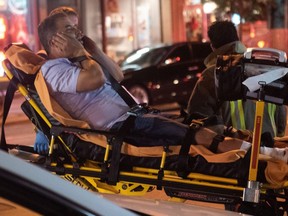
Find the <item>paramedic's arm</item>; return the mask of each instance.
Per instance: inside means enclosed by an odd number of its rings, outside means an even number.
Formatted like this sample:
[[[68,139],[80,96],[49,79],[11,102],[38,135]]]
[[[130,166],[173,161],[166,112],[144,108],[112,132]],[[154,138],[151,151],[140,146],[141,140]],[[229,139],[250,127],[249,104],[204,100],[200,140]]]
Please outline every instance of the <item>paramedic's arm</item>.
[[[88,58],[81,61],[81,70],[78,77],[76,88],[77,92],[89,91],[94,90],[102,86],[105,82],[105,76],[99,64],[91,59]],[[60,55],[59,57],[73,58],[83,56],[85,55],[88,56],[88,53],[83,46],[80,41],[70,35],[63,33],[57,33],[53,38],[53,43],[57,48]]]
[[[120,67],[99,48],[96,44],[96,43],[86,36],[82,37],[83,45],[88,52],[92,55],[95,60],[100,63],[100,65],[106,69],[118,82],[121,82],[123,80],[124,76],[122,71]]]
[[[282,106],[276,106],[275,119],[276,126],[277,130],[277,137],[281,137],[285,135],[286,126],[287,116],[287,107],[284,105],[280,105]]]
[[[215,92],[214,74],[214,70],[211,70],[211,68],[209,68],[204,71],[199,79],[196,84],[193,90],[188,103],[187,111],[190,115],[196,113],[201,113],[202,115],[209,116],[216,114],[218,114],[219,110],[218,109],[218,104]]]

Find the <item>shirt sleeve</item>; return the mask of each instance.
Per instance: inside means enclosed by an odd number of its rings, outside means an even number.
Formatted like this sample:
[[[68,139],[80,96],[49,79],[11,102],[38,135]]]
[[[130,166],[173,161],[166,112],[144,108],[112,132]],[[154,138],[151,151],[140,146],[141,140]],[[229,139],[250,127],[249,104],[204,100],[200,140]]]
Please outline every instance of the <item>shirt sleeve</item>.
[[[45,63],[42,67],[42,72],[47,84],[48,88],[53,92],[74,93],[76,93],[76,89],[78,77],[81,70],[81,68],[73,64],[67,59],[59,59],[55,60],[52,60]]]

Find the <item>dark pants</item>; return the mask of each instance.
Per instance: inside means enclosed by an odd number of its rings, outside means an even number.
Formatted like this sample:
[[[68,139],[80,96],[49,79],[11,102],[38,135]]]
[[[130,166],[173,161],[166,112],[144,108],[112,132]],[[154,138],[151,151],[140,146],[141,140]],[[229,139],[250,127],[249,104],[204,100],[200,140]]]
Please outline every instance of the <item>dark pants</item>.
[[[155,114],[146,114],[140,115],[135,117],[131,124],[127,126],[126,134],[124,140],[129,143],[136,146],[158,146],[177,145],[181,145],[186,134],[188,130],[188,126],[171,119]],[[125,120],[124,122],[119,122],[114,125],[111,130],[118,130],[125,124]]]

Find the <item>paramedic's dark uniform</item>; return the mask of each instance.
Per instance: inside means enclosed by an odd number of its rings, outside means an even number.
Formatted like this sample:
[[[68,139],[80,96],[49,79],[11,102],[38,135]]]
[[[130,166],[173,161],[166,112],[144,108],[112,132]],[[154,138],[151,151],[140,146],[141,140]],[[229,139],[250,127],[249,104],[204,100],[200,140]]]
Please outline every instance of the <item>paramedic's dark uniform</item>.
[[[216,62],[217,55],[234,54],[240,54],[245,52],[246,48],[239,40],[225,45],[217,49],[206,58],[204,62],[207,68],[203,72],[201,77],[198,81],[190,97],[187,110],[189,114],[200,113],[205,116],[218,115],[222,116],[224,124],[228,126],[232,126],[238,129],[242,129],[253,130],[254,124],[255,105],[256,101],[250,100],[245,101],[225,102],[221,104],[217,101],[215,89],[214,71]],[[282,136],[285,134],[286,120],[286,106],[277,106],[267,103],[265,105],[263,127],[262,132],[270,132],[274,136]]]

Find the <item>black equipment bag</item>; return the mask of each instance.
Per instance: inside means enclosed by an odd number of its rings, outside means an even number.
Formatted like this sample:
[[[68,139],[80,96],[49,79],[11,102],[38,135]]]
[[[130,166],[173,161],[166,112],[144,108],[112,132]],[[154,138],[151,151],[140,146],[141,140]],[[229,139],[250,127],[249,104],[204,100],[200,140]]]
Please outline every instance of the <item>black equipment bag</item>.
[[[236,54],[234,55],[221,55],[217,56],[216,68],[214,72],[216,92],[217,96],[220,101],[233,101],[244,98],[247,91],[247,89],[242,83],[245,79],[243,71],[243,54]]]
[[[214,72],[215,78],[215,89],[219,102],[228,101],[233,101],[241,99],[259,99],[259,89],[251,92],[242,82],[253,76],[265,75],[265,73],[269,72],[273,73],[273,70],[282,69],[286,72],[288,69],[286,57],[286,53],[279,50],[266,48],[258,49],[253,48],[242,54],[221,55],[217,56],[216,67]],[[288,73],[280,78],[269,83],[261,82],[263,80],[260,79],[263,91],[263,97],[261,100],[279,105],[288,104]]]

